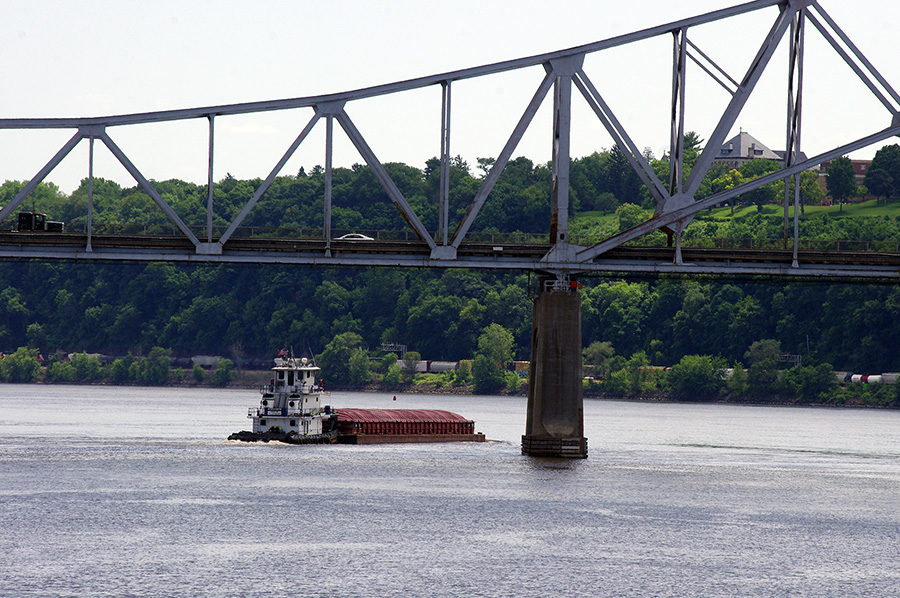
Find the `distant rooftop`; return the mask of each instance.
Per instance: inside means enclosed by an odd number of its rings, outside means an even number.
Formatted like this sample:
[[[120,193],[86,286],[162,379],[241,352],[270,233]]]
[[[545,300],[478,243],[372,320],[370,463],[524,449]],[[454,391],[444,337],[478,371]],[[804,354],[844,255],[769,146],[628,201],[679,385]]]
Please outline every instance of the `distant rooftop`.
[[[748,133],[742,131],[736,136],[724,143],[721,148],[717,159],[724,160],[735,160],[744,161],[756,158],[775,160],[782,160],[784,155],[780,156],[760,141]]]
[[[727,141],[721,146],[719,154],[714,157],[715,161],[727,162],[737,167],[752,159],[766,159],[780,162],[784,162],[785,150],[773,150],[747,132],[741,131],[738,135]],[[799,158],[800,162],[807,159],[805,153],[801,152]]]

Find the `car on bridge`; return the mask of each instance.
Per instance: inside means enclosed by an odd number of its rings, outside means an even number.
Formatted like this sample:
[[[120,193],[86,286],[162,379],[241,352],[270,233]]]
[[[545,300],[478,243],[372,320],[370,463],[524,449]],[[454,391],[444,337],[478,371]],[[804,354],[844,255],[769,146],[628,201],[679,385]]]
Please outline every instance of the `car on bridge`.
[[[359,233],[349,233],[336,238],[335,240],[354,241],[373,241],[373,238]]]

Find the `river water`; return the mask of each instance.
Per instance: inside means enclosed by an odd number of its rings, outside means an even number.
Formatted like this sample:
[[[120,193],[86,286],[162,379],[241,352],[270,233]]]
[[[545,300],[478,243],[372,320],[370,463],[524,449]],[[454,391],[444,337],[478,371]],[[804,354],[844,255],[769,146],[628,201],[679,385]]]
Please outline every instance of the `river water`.
[[[883,411],[585,401],[585,425],[591,457],[575,461],[528,458],[519,453],[526,412],[524,398],[369,394],[333,393],[327,401],[336,407],[445,408],[470,417],[491,442],[376,446],[297,446],[227,442],[228,433],[248,428],[247,409],[259,401],[253,391],[233,390],[0,385],[0,597],[496,596],[709,597],[894,597],[900,594],[900,413]]]

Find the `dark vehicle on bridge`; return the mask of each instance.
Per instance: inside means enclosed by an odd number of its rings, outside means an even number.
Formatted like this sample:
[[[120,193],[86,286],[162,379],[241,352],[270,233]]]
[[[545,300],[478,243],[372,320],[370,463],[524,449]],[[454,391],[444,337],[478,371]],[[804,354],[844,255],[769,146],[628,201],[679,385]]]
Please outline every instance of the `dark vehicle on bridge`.
[[[47,215],[43,213],[29,212],[18,212],[17,231],[64,232],[65,222],[51,221],[47,219]]]

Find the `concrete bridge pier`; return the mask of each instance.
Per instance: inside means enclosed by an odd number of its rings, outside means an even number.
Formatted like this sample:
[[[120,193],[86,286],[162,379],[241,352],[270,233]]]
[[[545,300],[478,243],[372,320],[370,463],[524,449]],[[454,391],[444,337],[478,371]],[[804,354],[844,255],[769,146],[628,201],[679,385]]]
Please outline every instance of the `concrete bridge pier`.
[[[530,370],[526,430],[522,438],[522,453],[526,455],[547,457],[587,458],[587,440],[584,436],[581,337],[581,301],[575,285],[567,280],[545,280],[540,281],[538,294],[534,303]]]

